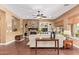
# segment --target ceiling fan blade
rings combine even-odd
[[[34,18],[40,17],[44,18],[48,18],[45,16],[43,16],[45,15],[39,12],[41,11],[37,11],[37,14],[32,16],[36,16]]]

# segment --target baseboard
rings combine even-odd
[[[74,44],[73,46],[79,48],[79,46],[78,46]]]
[[[0,45],[7,45],[13,43],[15,40],[14,39],[10,41],[5,43],[0,43]],[[21,40],[19,41],[21,41],[25,40],[23,39]]]
[[[58,49],[56,46],[56,48],[54,47],[36,47],[38,48],[34,47],[30,47],[28,48],[35,49]],[[64,49],[63,48],[63,47],[59,47],[59,49]]]
[[[16,40],[11,40],[11,41],[4,43],[0,43],[0,45],[6,45],[10,44]]]

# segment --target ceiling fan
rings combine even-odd
[[[46,18],[48,17],[44,16],[45,15],[40,12],[42,11],[37,11],[37,15],[33,15],[37,17],[34,18]]]

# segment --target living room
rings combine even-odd
[[[79,42],[78,37],[79,39],[79,32],[78,34],[79,29],[78,26],[79,28],[78,22],[79,24],[79,15],[78,17],[79,11],[78,12],[79,8],[79,5],[77,4],[49,4],[51,5],[47,4],[46,5],[40,4],[22,4],[24,5],[20,4],[11,4],[7,5],[9,4],[3,4],[5,5],[0,5],[0,25],[1,23],[0,28],[0,51],[3,51],[0,54],[12,54],[16,55],[15,54],[19,55],[19,54],[23,55],[21,54],[30,55],[28,54],[33,55],[31,54],[36,55],[34,54],[39,55],[39,54],[42,55],[46,55],[44,54],[48,55],[51,54],[51,55],[53,54],[54,56],[53,52],[55,53],[55,55],[62,55],[66,54],[65,55],[79,54],[78,51],[79,51],[78,47],[79,49]],[[54,34],[51,32],[53,31],[55,32],[55,36],[54,38]],[[44,53],[44,49],[41,49],[44,48],[45,48],[46,52],[45,50],[46,53]],[[43,48],[39,49],[37,48],[41,47]],[[53,49],[57,49],[57,51],[54,51],[55,50]],[[42,41],[40,42],[36,43],[38,42],[36,41]],[[69,53],[67,52],[68,50],[69,52]],[[32,8],[33,10],[30,9]],[[52,16],[54,17],[49,17]],[[57,46],[54,45],[56,44]],[[52,51],[50,50],[54,50]],[[57,12],[58,11],[60,12]],[[47,13],[49,14],[46,14]],[[51,14],[52,13],[54,14]],[[60,43],[57,43],[58,42]],[[30,51],[31,50],[33,51]]]

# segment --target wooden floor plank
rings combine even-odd
[[[28,42],[25,41],[21,41],[23,42],[17,42],[19,43],[14,42],[8,45],[4,46],[0,46],[0,55],[35,55],[35,49],[31,49],[25,44]],[[79,55],[79,48],[75,48],[75,47],[72,49],[60,49],[60,53],[58,54],[63,55]],[[37,49],[37,55],[57,55],[57,52],[53,49]]]

